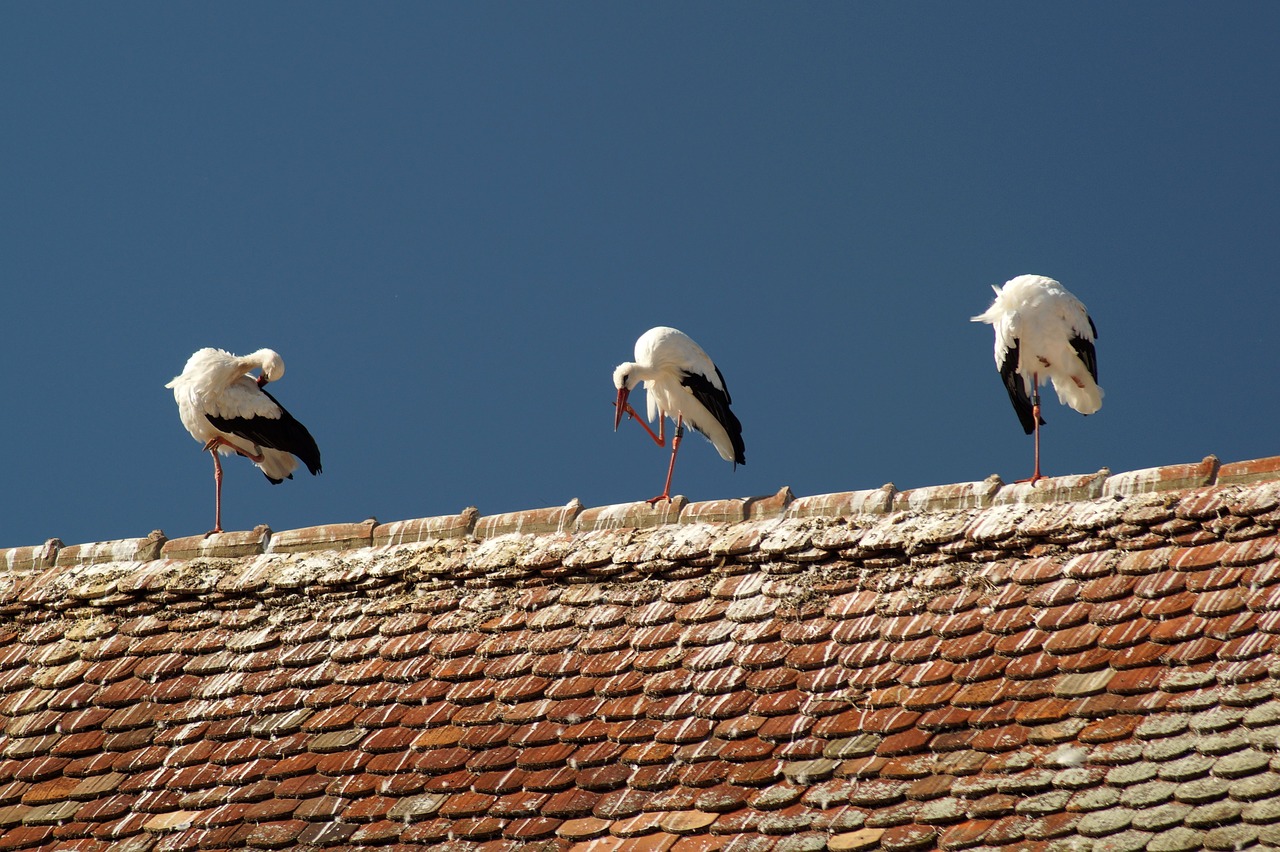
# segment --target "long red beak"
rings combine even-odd
[[[616,404],[614,428],[616,432],[620,423],[627,404],[629,394],[629,390],[625,387],[618,389]]]

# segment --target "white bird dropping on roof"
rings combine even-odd
[[[686,423],[708,438],[723,458],[737,465],[746,463],[740,422],[730,409],[731,399],[721,372],[700,346],[684,333],[674,328],[660,326],[648,330],[635,342],[634,361],[621,363],[615,369],[613,378],[617,391],[615,418],[615,432],[624,412],[637,421],[660,447],[665,446],[665,422],[668,417],[676,423],[670,461],[662,494],[647,501],[651,503],[670,498],[669,492],[676,457]],[[660,429],[657,435],[637,414],[628,401],[629,394],[642,380],[646,391],[648,421],[659,418]]]
[[[164,386],[173,390],[182,423],[213,457],[215,472],[215,524],[212,532],[221,532],[221,494],[222,470],[218,455],[236,453],[253,461],[273,485],[291,478],[299,458],[313,475],[321,472],[320,450],[312,436],[264,387],[268,382],[279,380],[284,374],[284,363],[277,353],[269,349],[262,349],[243,357],[219,349],[205,348],[194,353],[187,362],[182,373]],[[261,372],[257,379],[247,376],[255,368]]]
[[[970,320],[992,324],[995,332],[995,360],[1013,406],[1026,433],[1035,435],[1035,469],[1028,481],[1033,484],[1041,478],[1039,456],[1039,427],[1045,422],[1040,415],[1039,383],[1046,378],[1051,380],[1060,401],[1085,416],[1098,411],[1102,404],[1103,390],[1097,385],[1096,328],[1082,303],[1056,280],[1036,275],[1021,275],[1010,280],[1002,287],[992,285],[997,297],[989,309]]]

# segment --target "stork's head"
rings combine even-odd
[[[636,373],[636,364],[627,361],[615,368],[613,379],[617,392],[617,396],[615,404],[615,432],[620,424],[627,403],[628,397],[630,392],[640,380]]]
[[[269,382],[276,381],[283,377],[285,370],[284,362],[279,354],[270,349],[260,349],[248,356],[262,372],[256,381],[260,388]]]

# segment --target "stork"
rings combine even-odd
[[[269,382],[279,380],[284,374],[284,360],[273,350],[261,349],[243,357],[215,348],[202,348],[189,358],[182,373],[164,386],[173,390],[181,421],[189,432],[213,456],[215,483],[215,525],[211,533],[221,532],[221,492],[223,473],[218,454],[237,454],[247,458],[259,467],[273,485],[291,478],[300,458],[312,475],[322,472],[320,452],[311,434],[264,387]],[[256,379],[247,374],[256,369],[261,372]]]
[[[721,372],[700,346],[684,333],[674,328],[659,326],[646,331],[635,343],[634,360],[616,366],[613,377],[616,390],[615,433],[624,413],[638,422],[659,447],[665,447],[665,424],[667,417],[675,422],[670,461],[662,494],[647,501],[651,504],[670,499],[670,487],[676,458],[686,423],[709,439],[723,458],[736,466],[746,462],[740,421],[730,409],[731,398]],[[645,384],[648,421],[659,418],[659,434],[655,433],[628,402],[629,393],[641,382]]]
[[[1014,409],[1026,433],[1035,435],[1035,463],[1033,475],[1025,481],[1033,484],[1043,477],[1040,468],[1040,428],[1045,422],[1041,416],[1039,386],[1042,379],[1051,379],[1060,401],[1085,416],[1098,411],[1102,404],[1103,390],[1097,385],[1096,328],[1082,303],[1056,280],[1036,275],[1022,275],[1007,281],[1003,288],[993,285],[996,297],[990,309],[970,320],[993,324],[995,335],[994,357]]]

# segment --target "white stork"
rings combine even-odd
[[[647,501],[652,504],[660,500],[668,500],[674,465],[686,422],[709,439],[723,458],[737,465],[746,463],[740,422],[730,409],[731,399],[722,374],[701,347],[685,334],[674,328],[659,326],[648,330],[635,342],[635,360],[617,365],[613,375],[616,391],[615,432],[624,412],[637,421],[660,447],[665,447],[665,422],[668,417],[676,423],[669,465],[662,494]],[[646,422],[640,418],[628,401],[629,394],[642,380],[646,391],[648,420],[659,417],[660,429],[656,435]]]
[[[1033,484],[1040,479],[1039,427],[1045,423],[1041,416],[1039,385],[1042,378],[1051,379],[1060,401],[1085,416],[1098,411],[1102,404],[1103,390],[1097,385],[1096,328],[1082,303],[1056,280],[1036,275],[1022,275],[1009,280],[1003,288],[993,285],[996,297],[990,309],[970,320],[992,324],[995,332],[994,357],[1011,401],[1026,433],[1035,435],[1035,469],[1028,481]]]
[[[291,478],[300,458],[313,476],[321,472],[320,450],[312,436],[264,387],[268,382],[279,380],[284,374],[284,364],[277,352],[263,348],[242,358],[220,349],[202,348],[189,358],[182,373],[164,387],[173,389],[182,423],[213,457],[215,473],[215,526],[211,532],[221,532],[221,499],[222,473],[219,454],[236,453],[253,461],[273,485]],[[247,376],[255,368],[261,372],[256,379]]]

